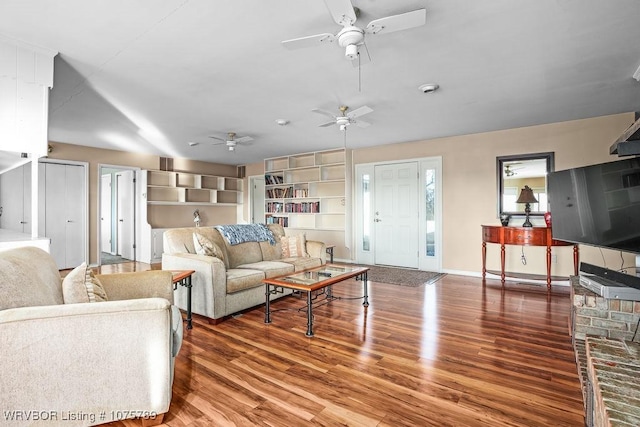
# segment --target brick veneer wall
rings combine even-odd
[[[572,304],[569,329],[572,336],[585,404],[585,418],[587,426],[640,426],[640,350],[639,337],[634,336],[640,317],[640,302],[605,298],[580,285],[578,276],[573,276],[571,280],[571,296]]]
[[[578,276],[572,276],[571,281],[571,288],[572,310],[571,316],[572,330],[572,338],[584,340],[587,335],[628,340],[632,340],[640,317],[640,301],[635,301],[605,298],[580,285]]]

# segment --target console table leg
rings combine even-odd
[[[482,277],[483,285],[487,284],[486,283],[486,252],[487,250],[486,246],[486,242],[482,242]]]
[[[551,257],[552,259],[551,252],[551,247],[547,245],[546,254],[546,263],[547,275],[546,279],[547,287],[548,291],[551,291]]]
[[[577,276],[579,275],[579,247],[576,243],[573,248],[573,252],[574,270],[574,275]]]
[[[364,308],[369,306],[368,297],[368,287],[367,289],[368,283],[368,275],[366,270],[362,275],[364,296],[363,300],[363,304]]]
[[[501,246],[501,283],[504,288],[506,276],[505,271],[505,246],[503,243]]]

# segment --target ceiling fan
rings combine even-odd
[[[296,49],[325,44],[332,44],[337,41],[339,46],[345,48],[345,58],[351,61],[355,67],[370,60],[365,43],[365,34],[384,34],[416,27],[426,24],[426,8],[382,18],[371,21],[364,29],[356,26],[355,23],[359,14],[359,9],[353,7],[350,0],[324,0],[334,21],[344,27],[337,34],[325,33],[299,38],[283,41],[282,45],[289,49]],[[362,56],[359,51],[363,45],[367,55]]]
[[[348,113],[347,114],[348,106],[340,106],[339,109],[342,115],[336,116],[329,112],[318,109],[313,109],[312,112],[318,113],[329,117],[333,120],[319,125],[319,127],[327,127],[336,124],[341,131],[346,131],[349,125],[354,124],[359,127],[364,128],[370,126],[370,123],[356,119],[361,116],[369,113],[373,111],[369,106],[363,106],[358,108]]]
[[[520,169],[523,169],[523,167],[519,167],[515,168],[512,166],[519,163],[515,163],[512,165],[509,164],[505,165],[505,167],[504,172],[506,177],[510,177],[516,175],[517,173],[516,171]]]
[[[211,145],[220,145],[225,144],[229,151],[235,151],[237,145],[242,144],[246,144],[253,140],[253,138],[246,136],[236,138],[236,133],[232,132],[228,132],[227,139],[220,138],[215,136],[209,136],[209,138],[216,139],[222,142],[215,142]]]

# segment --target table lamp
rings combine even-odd
[[[532,224],[529,219],[529,215],[531,211],[530,207],[530,203],[536,203],[539,201],[535,197],[532,190],[529,186],[525,185],[520,194],[516,202],[517,203],[525,203],[525,210],[526,218],[523,227],[532,227]]]

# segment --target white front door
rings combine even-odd
[[[373,217],[374,227],[375,264],[387,265],[412,268],[418,268],[419,264],[419,219],[418,166],[417,162],[400,163],[379,165],[375,165],[374,213]]]
[[[134,203],[135,172],[131,170],[116,173],[117,197],[117,240],[118,254],[124,258],[134,260],[135,258],[134,246],[135,238],[135,231],[134,220],[135,216]]]
[[[101,176],[100,197],[100,225],[101,247],[101,251],[111,254],[113,253],[111,242],[112,240],[112,191],[111,187],[112,183],[112,174],[105,174]]]

